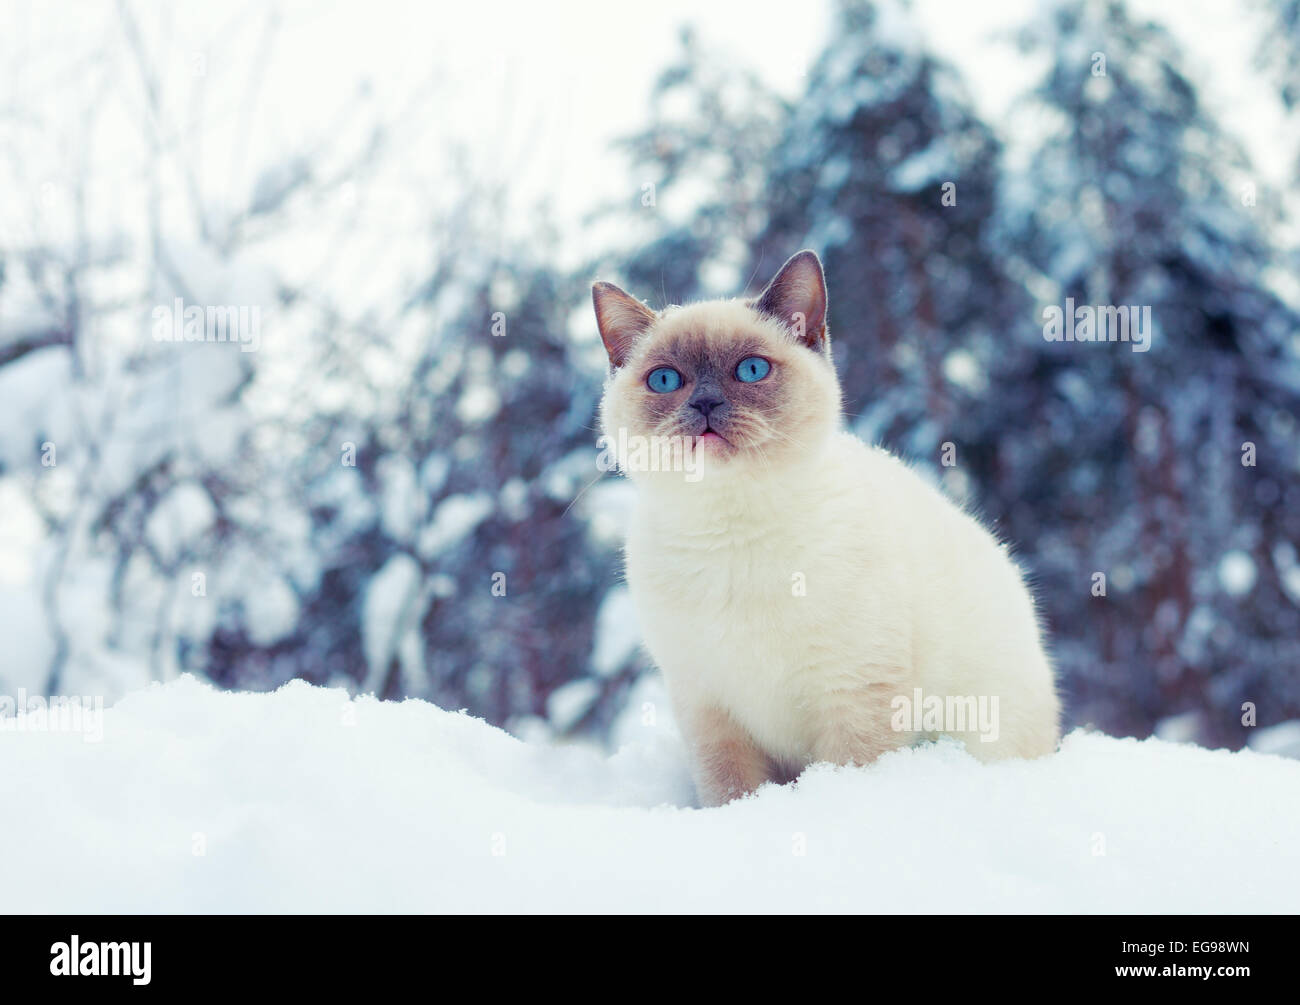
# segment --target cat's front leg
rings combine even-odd
[[[753,792],[767,781],[778,780],[778,773],[770,758],[760,749],[748,732],[729,715],[715,706],[704,706],[687,715],[684,727],[691,750],[693,774],[699,799],[703,806],[718,806]]]

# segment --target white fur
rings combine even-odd
[[[924,695],[998,696],[999,737],[990,743],[970,734],[961,737],[976,757],[1037,756],[1053,750],[1058,734],[1058,703],[1029,593],[1005,549],[980,525],[898,460],[842,431],[803,469],[765,476],[726,479],[707,477],[684,492],[643,484],[627,544],[627,574],[648,647],[663,671],[679,718],[690,722],[695,706],[714,705],[728,711],[764,751],[797,771],[815,759],[829,724],[845,718],[874,734],[893,711],[880,697]],[[802,574],[807,595],[795,596],[795,575]],[[858,708],[858,693],[871,696],[874,708]],[[917,740],[909,731],[893,745]],[[886,684],[884,695],[866,685]]]
[[[709,464],[698,482],[661,474],[637,478],[638,498],[626,548],[627,576],[648,648],[665,676],[677,718],[693,750],[697,784],[705,803],[720,803],[773,778],[792,777],[812,762],[867,763],[884,751],[935,733],[897,726],[893,699],[902,696],[997,698],[997,738],[989,743],[973,730],[954,734],[979,759],[1048,754],[1058,742],[1059,704],[1030,594],[1005,548],[979,523],[891,454],[866,445],[840,428],[838,384],[828,359],[802,347],[792,353],[779,326],[771,344],[787,379],[800,381],[800,408],[787,415],[790,436],[772,441],[773,460],[761,450]],[[735,302],[666,311],[654,331],[759,329],[770,323]],[[643,378],[636,355],[607,388],[602,413],[607,433],[636,423],[631,387]]]

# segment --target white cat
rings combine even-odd
[[[789,259],[759,299],[707,302],[653,312],[612,284],[597,283],[592,291],[598,325],[613,368],[600,408],[608,443],[685,447],[681,465],[628,465],[639,496],[626,548],[627,577],[649,650],[665,676],[676,717],[691,747],[694,775],[702,803],[716,806],[771,781],[789,780],[814,761],[867,764],[884,751],[943,733],[957,737],[979,759],[1047,755],[1059,741],[1059,704],[1030,594],[1017,567],[991,533],[897,459],[843,431],[840,387],[831,362],[823,271],[815,254],[806,250]]]

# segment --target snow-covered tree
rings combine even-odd
[[[1294,337],[1296,319],[1274,288],[1270,234],[1278,203],[1259,187],[1241,150],[1205,111],[1166,29],[1130,16],[1120,2],[1086,0],[1052,4],[1023,32],[1023,44],[1051,55],[1048,72],[1026,99],[1021,122],[1038,137],[1006,183],[1006,247],[1035,294],[1038,329],[997,368],[999,419],[1007,430],[1037,429],[1038,436],[1008,435],[997,458],[997,492],[1012,505],[1007,530],[1030,554],[1081,718],[1124,732],[1143,733],[1170,711],[1200,711],[1206,739],[1241,743],[1240,702],[1253,699],[1278,717],[1295,712],[1300,692],[1278,666],[1300,662],[1300,614],[1293,562],[1300,480],[1294,446],[1300,393]],[[1076,307],[1149,309],[1149,352],[1128,344],[1048,341],[1049,310],[1066,311],[1068,297]]]
[[[770,196],[770,158],[788,107],[754,73],[725,53],[705,45],[691,29],[682,30],[678,58],[660,74],[652,93],[648,126],[619,144],[632,161],[627,202],[610,208],[622,226],[620,235],[605,257],[628,286],[657,307],[709,295],[732,295],[747,277],[740,273],[748,261],[751,245],[765,224]]]
[[[768,184],[768,218],[751,258],[751,271],[764,275],[794,249],[808,245],[822,252],[831,296],[832,342],[850,413],[860,434],[885,441],[915,459],[939,466],[942,444],[964,447],[979,440],[971,404],[989,391],[984,375],[1001,348],[1004,331],[1024,301],[1024,293],[1004,274],[989,244],[1001,145],[973,111],[958,74],[931,54],[906,3],[847,0],[839,4],[829,42],[811,70],[806,91],[790,110],[773,158]]]
[[[1257,62],[1273,75],[1280,85],[1280,96],[1289,110],[1300,110],[1300,0],[1262,0],[1261,6],[1265,13],[1267,27],[1257,53]]]

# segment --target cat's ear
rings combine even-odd
[[[598,329],[612,365],[616,368],[621,367],[626,360],[635,341],[648,330],[655,319],[655,314],[650,309],[615,285],[607,282],[597,282],[593,284],[592,294]]]
[[[754,304],[756,310],[781,322],[807,347],[824,352],[828,345],[826,326],[827,294],[823,269],[818,257],[812,250],[803,250],[791,257],[783,266]]]

